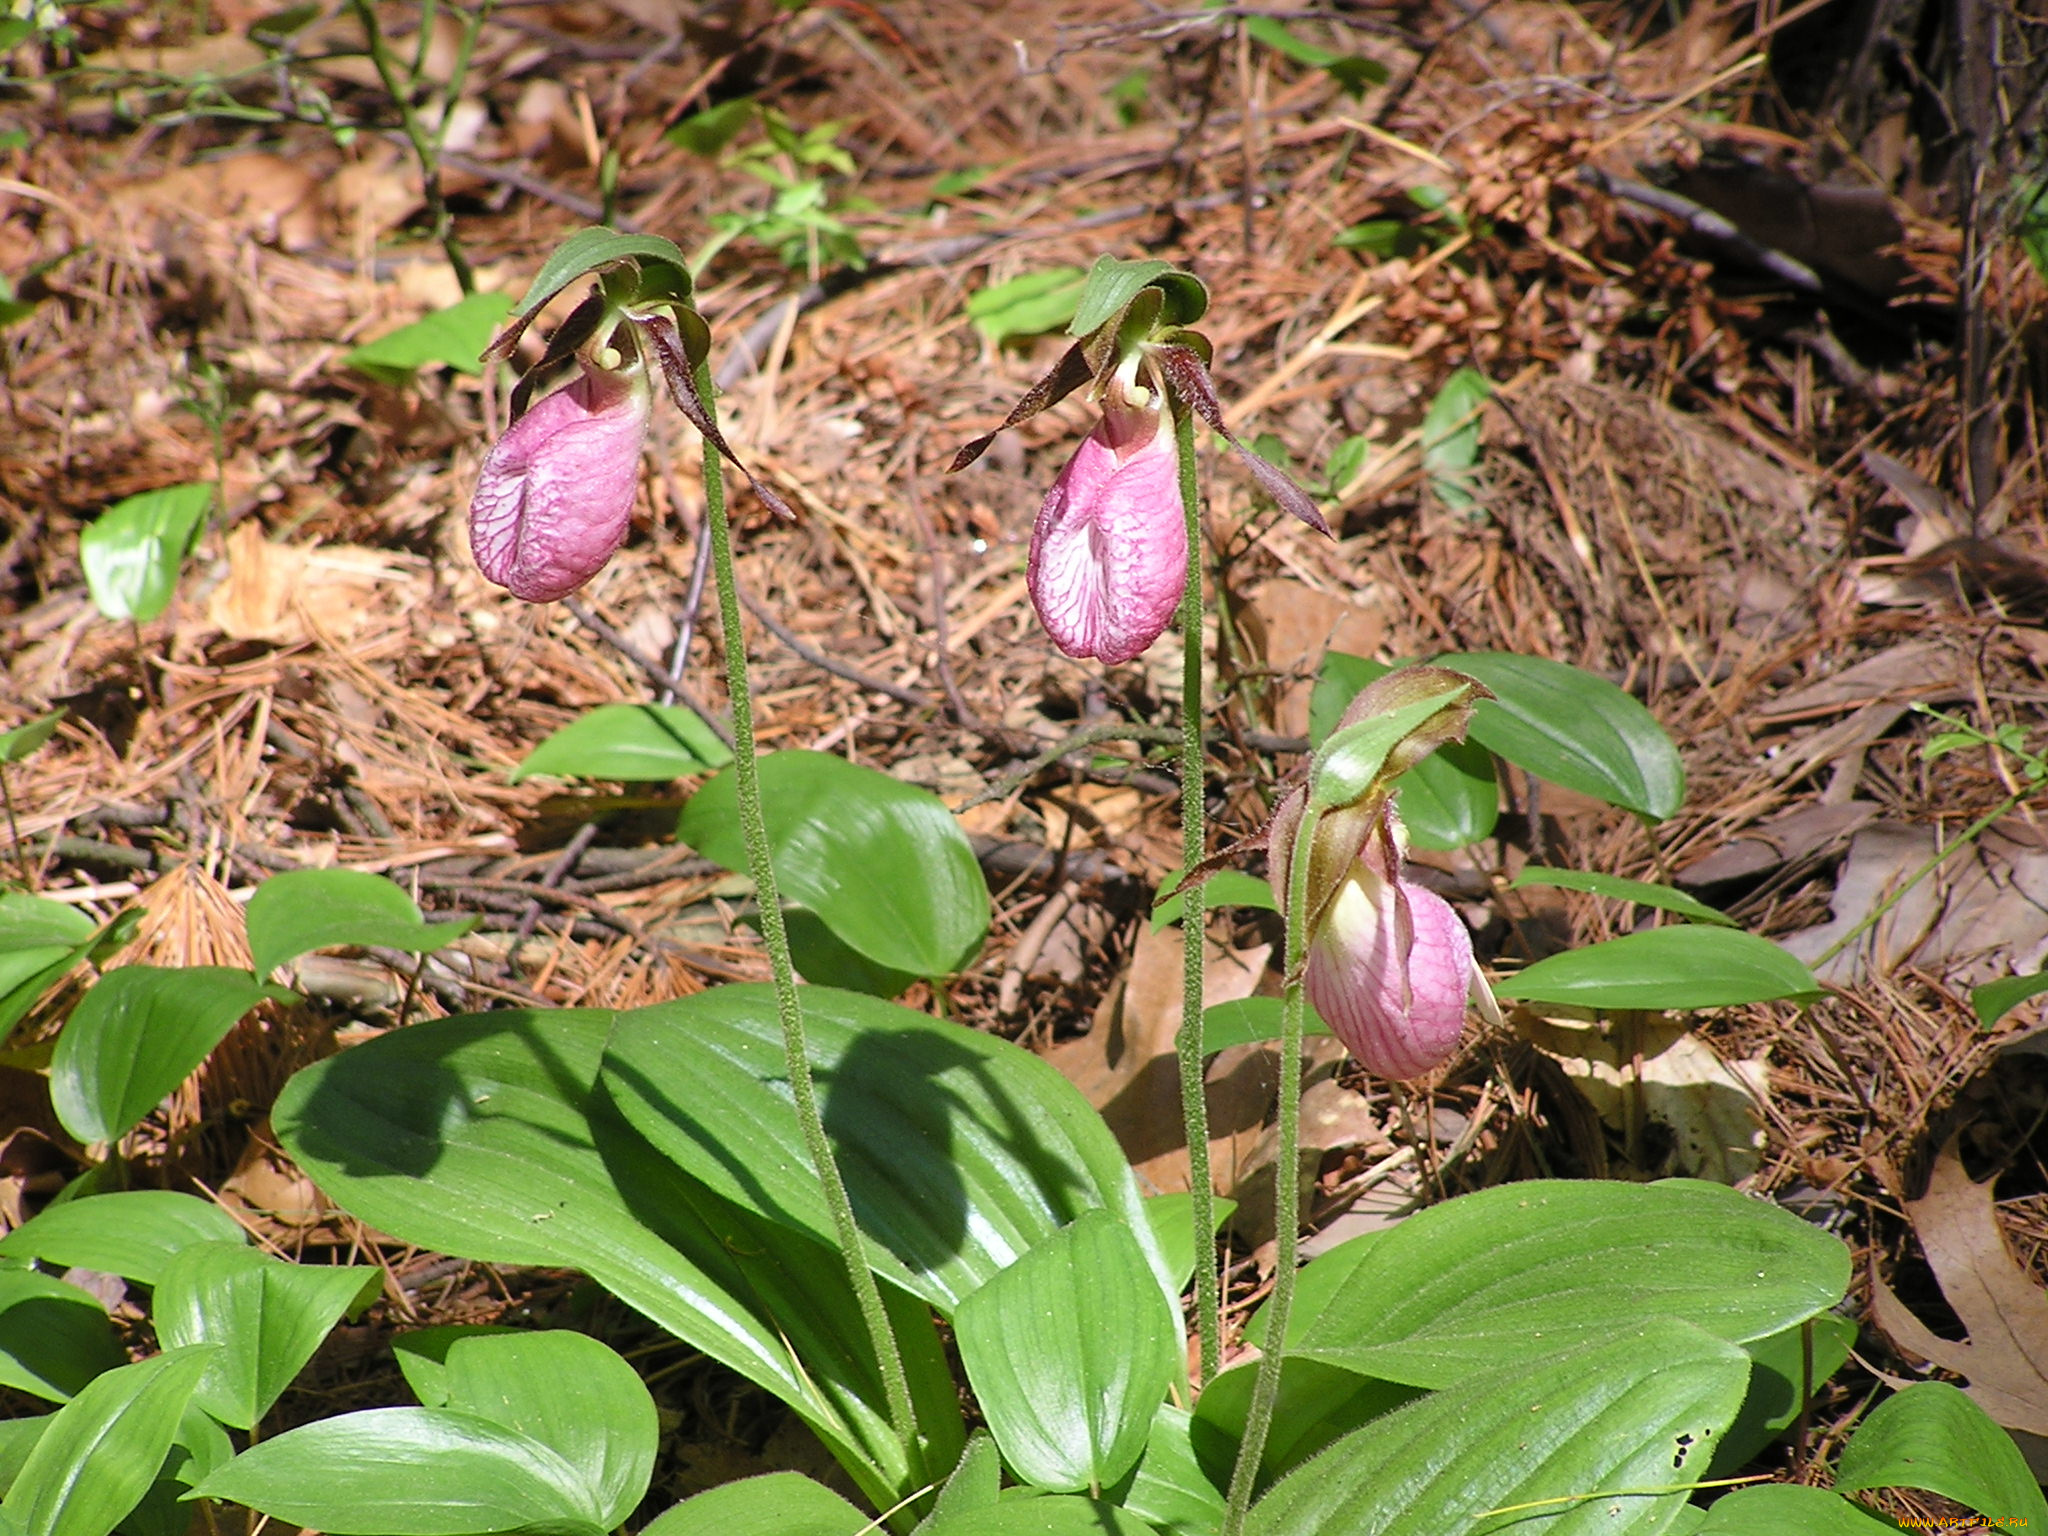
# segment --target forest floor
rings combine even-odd
[[[1811,1464],[1881,1376],[1968,1369],[1958,1338],[2041,1361],[2048,1261],[2048,1087],[2037,1000],[1984,1024],[1972,989],[2040,969],[2048,941],[2048,846],[2028,752],[2048,751],[2044,276],[1983,200],[1961,211],[1920,106],[1870,107],[1868,49],[1821,8],[1432,0],[1321,11],[1006,5],[535,0],[491,12],[460,74],[461,12],[389,5],[382,26],[421,103],[452,98],[439,182],[478,290],[517,297],[556,241],[599,217],[714,253],[699,288],[732,445],[801,515],[792,525],[736,499],[763,744],[837,752],[964,801],[992,782],[1004,792],[964,814],[996,901],[985,951],[948,989],[952,1016],[1043,1050],[1101,1106],[1154,1186],[1186,1177],[1171,1101],[1153,1092],[1179,1016],[1177,946],[1142,917],[1180,852],[1171,758],[1114,741],[1018,771],[1098,718],[1173,725],[1178,639],[1106,671],[1059,655],[1031,613],[1023,563],[1036,504],[1089,417],[1077,399],[1011,433],[974,469],[943,472],[1058,356],[1057,335],[992,338],[970,302],[1016,277],[1117,255],[1165,257],[1208,283],[1217,386],[1237,428],[1280,445],[1323,496],[1335,539],[1279,519],[1229,454],[1204,450],[1212,591],[1226,611],[1210,795],[1219,841],[1255,832],[1299,751],[1322,658],[1507,650],[1573,663],[1630,690],[1681,746],[1686,803],[1661,824],[1513,775],[1494,837],[1423,862],[1498,971],[1635,926],[1629,903],[1509,882],[1529,863],[1676,883],[1816,965],[1826,997],[1644,1021],[1633,1036],[1518,1012],[1425,1082],[1391,1087],[1321,1058],[1313,1091],[1320,1241],[1461,1190],[1537,1175],[1722,1178],[1823,1222],[1857,1248],[1860,1316],[1876,1276],[1943,1341],[1932,1359],[1874,1325],[1778,1466]],[[484,1268],[391,1244],[326,1206],[267,1139],[267,1105],[299,1065],[409,1019],[511,1004],[631,1007],[766,970],[735,879],[672,841],[683,786],[512,778],[537,742],[597,704],[644,699],[682,636],[681,698],[725,710],[715,615],[688,609],[703,495],[693,433],[662,410],[629,543],[574,604],[524,605],[478,575],[463,516],[489,432],[474,370],[365,371],[350,352],[462,297],[397,115],[346,6],[294,30],[253,0],[76,8],[68,41],[0,58],[0,575],[0,730],[63,706],[55,738],[6,772],[5,878],[94,914],[145,913],[122,962],[249,964],[238,902],[273,871],[327,864],[390,874],[432,915],[483,917],[415,988],[375,955],[330,956],[301,972],[302,1004],[253,1014],[130,1148],[139,1177],[215,1193],[288,1252],[382,1262],[387,1299],[331,1341],[284,1415],[399,1400],[391,1328],[605,1306],[685,1426],[656,1481],[661,1503],[744,1472],[823,1459],[773,1402],[556,1274]],[[113,621],[87,593],[79,531],[133,493],[210,481],[220,501],[161,617]],[[82,1168],[35,1067],[83,977],[18,1025],[0,1073],[0,1229],[21,1222]],[[1271,1088],[1260,1063],[1219,1086],[1219,1188],[1250,1197],[1231,1275],[1240,1309],[1270,1278],[1254,1195]],[[1463,369],[1490,382],[1469,464],[1422,454],[1424,416]],[[1275,988],[1269,916],[1246,910],[1211,925],[1237,994]],[[2048,1380],[2021,1371],[1988,1406],[2013,1428],[2048,1431]],[[2005,744],[1929,753],[1936,709]]]

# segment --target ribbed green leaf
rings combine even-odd
[[[167,1347],[210,1342],[221,1345],[194,1392],[195,1402],[224,1424],[248,1431],[270,1410],[344,1314],[367,1305],[380,1292],[383,1274],[378,1268],[301,1265],[281,1260],[238,1242],[188,1244],[170,1259],[157,1283],[152,1310],[159,1336]]]
[[[964,1368],[1005,1461],[1026,1485],[1062,1492],[1098,1490],[1132,1471],[1150,1435],[1153,1416],[1183,1362],[1179,1324],[1130,1227],[1101,1209],[1086,1212],[1065,1229],[1041,1241],[961,1303],[953,1320]]]
[[[1694,1536],[1885,1536],[1900,1529],[1891,1522],[1873,1516],[1838,1493],[1797,1485],[1769,1485],[1733,1490],[1717,1499],[1695,1530]]]
[[[479,920],[473,917],[429,924],[406,891],[384,876],[361,870],[330,868],[289,871],[271,876],[258,886],[247,907],[247,928],[255,976],[266,977],[281,965],[313,950],[339,945],[380,946],[417,954],[432,953],[471,931]]]
[[[644,1529],[641,1536],[864,1536],[874,1530],[874,1522],[844,1499],[808,1477],[795,1472],[778,1472],[728,1483],[699,1494],[669,1509]]]
[[[120,1365],[125,1359],[103,1306],[89,1293],[54,1276],[26,1269],[0,1269],[0,1384],[58,1402],[74,1395],[101,1373]]]
[[[236,1243],[247,1241],[243,1229],[226,1211],[208,1201],[172,1190],[115,1191],[54,1204],[0,1240],[0,1257],[42,1260],[57,1267],[78,1267],[115,1274],[143,1284],[155,1285],[174,1254],[195,1242]]]
[[[1089,1209],[1103,1207],[1131,1227],[1163,1289],[1179,1292],[1151,1235],[1128,1163],[1107,1127],[1076,1089],[1043,1060],[1009,1042],[860,994],[807,986],[799,994],[825,1122],[876,1270],[948,1314],[983,1283]],[[603,1067],[603,1083],[635,1130],[685,1172],[736,1204],[829,1241],[832,1230],[794,1113],[773,992],[765,985],[726,986],[621,1015]]]
[[[1672,1010],[1708,1008],[1781,999],[1810,999],[1820,995],[1820,984],[1801,961],[1768,939],[1735,928],[1682,924],[1635,933],[1553,955],[1495,982],[1493,990],[1499,998],[1614,1010]]]
[[[1943,1495],[1995,1521],[2009,1520],[2037,1527],[2048,1523],[2048,1503],[2011,1436],[1964,1392],[1949,1383],[1929,1382],[1913,1385],[1883,1402],[1858,1426],[1841,1455],[1834,1487],[1843,1493],[1878,1487],[1911,1487]]]
[[[660,1325],[773,1393],[798,1412],[873,1495],[890,1504],[928,1479],[901,1463],[862,1318],[849,1296],[842,1263],[831,1249],[718,1198],[652,1151],[591,1088],[614,1015],[607,1011],[504,1011],[414,1024],[307,1068],[286,1085],[272,1116],[279,1140],[330,1197],[353,1214],[405,1242],[485,1262],[578,1268]],[[927,1311],[892,1291],[888,1297],[934,1457],[950,1465],[962,1435],[951,1381]]]
[[[1278,1483],[1252,1510],[1247,1536],[1417,1536],[1570,1533],[1574,1536],[1662,1536],[1741,1399],[1749,1361],[1740,1349],[1676,1319],[1660,1318],[1609,1333],[1597,1343],[1531,1358],[1473,1377],[1366,1424]]]
[[[1673,1179],[1650,1185],[1547,1180],[1502,1186],[1447,1201],[1380,1234],[1291,1351],[1386,1379],[1439,1388],[1482,1369],[1600,1339],[1658,1316],[1683,1317],[1718,1337],[1739,1343],[1764,1337],[1833,1306],[1847,1290],[1850,1254],[1840,1241],[1776,1207],[1709,1183]]]
[[[610,704],[597,706],[547,737],[527,755],[509,777],[513,784],[533,775],[594,778],[636,782],[665,782],[714,770],[731,762],[732,752],[696,711],[680,705]]]

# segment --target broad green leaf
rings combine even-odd
[[[2018,975],[1999,979],[1971,989],[1971,1004],[1981,1026],[1989,1030],[2005,1015],[2020,1004],[2048,990],[2048,969],[2028,975]]]
[[[1474,741],[1446,744],[1395,780],[1399,810],[1414,847],[1446,851],[1462,847],[1491,834],[1499,815],[1499,792],[1491,752]],[[1394,669],[1390,665],[1334,651],[1327,653],[1311,696],[1311,741],[1319,746],[1332,730],[1359,689]]]
[[[102,931],[89,916],[66,903],[13,892],[0,894],[0,1038],[102,942]]]
[[[272,1114],[277,1136],[296,1162],[346,1211],[405,1242],[482,1262],[577,1268],[664,1328],[789,1403],[884,1507],[930,1479],[901,1461],[866,1332],[836,1251],[721,1200],[657,1155],[591,1089],[615,1015],[607,1011],[504,1011],[424,1022],[377,1038],[303,1070],[286,1085]],[[927,1309],[887,1292],[924,1428],[945,1466],[962,1437],[954,1391]]]
[[[181,1248],[170,1260],[156,1286],[152,1310],[157,1333],[166,1346],[211,1343],[222,1345],[194,1390],[194,1400],[221,1423],[248,1431],[268,1412],[344,1314],[359,1311],[380,1293],[383,1272],[375,1268],[303,1265],[280,1260],[239,1242],[197,1243]]]
[[[1029,272],[971,295],[966,302],[966,313],[991,347],[999,347],[1010,337],[1039,335],[1060,330],[1073,319],[1088,276],[1079,267],[1061,266]]]
[[[1203,1013],[1203,1051],[1206,1056],[1237,1045],[1279,1040],[1281,1036],[1282,998],[1256,996],[1209,1006]],[[1329,1035],[1330,1029],[1304,997],[1304,1036]]]
[[[194,1506],[184,1500],[191,1488],[207,1474],[233,1457],[236,1450],[225,1429],[193,1401],[188,1401],[168,1452],[156,1478],[132,1512],[117,1527],[120,1536],[191,1536]]]
[[[657,1445],[658,1427],[656,1408],[638,1372],[609,1347],[589,1336],[566,1330],[535,1331],[467,1328],[439,1328],[402,1336],[395,1342],[401,1366],[426,1405],[464,1411],[534,1439],[585,1473],[608,1526],[623,1524],[648,1490]],[[433,1401],[421,1386],[423,1379],[433,1388]]]
[[[1475,369],[1468,366],[1458,368],[1440,388],[1425,415],[1421,430],[1422,463],[1435,494],[1448,508],[1459,512],[1475,504],[1478,485],[1475,469],[1479,459],[1482,410],[1492,391],[1489,381]]]
[[[196,1490],[203,1496],[242,1504],[267,1516],[340,1536],[459,1536],[527,1530],[558,1536],[606,1536],[610,1528],[583,1473],[545,1445],[474,1414],[452,1410],[402,1407],[366,1410],[317,1421],[261,1441],[203,1479]]]
[[[1672,816],[1684,801],[1685,769],[1669,736],[1643,705],[1613,683],[1574,667],[1542,658],[1495,652],[1445,654],[1434,662],[1474,676],[1497,696],[1476,706],[1468,738],[1543,779],[1659,820]]]
[[[638,704],[601,704],[544,739],[509,776],[512,783],[537,774],[660,783],[712,771],[731,762],[732,752],[693,709],[678,705]]]
[[[81,1142],[111,1142],[126,1134],[187,1078],[242,1016],[264,1000],[289,1000],[293,994],[254,981],[248,972],[218,966],[167,968],[132,965],[109,971],[84,996],[59,1035],[51,1066],[51,1101],[64,1128]]]
[[[1696,922],[1727,927],[1738,926],[1732,918],[1685,893],[1665,885],[1587,871],[1531,865],[1522,869],[1508,888],[1549,887],[1580,891],[1669,911]]]
[[[1855,1430],[1840,1458],[1834,1488],[1843,1493],[1882,1487],[1909,1487],[1941,1494],[1993,1520],[2015,1521],[2037,1527],[2048,1522],[2048,1501],[2011,1436],[1961,1389],[1944,1382],[1925,1382],[1906,1388],[1878,1406]]]
[[[1034,1497],[1010,1497],[993,1506],[951,1513],[920,1528],[919,1536],[1157,1536],[1153,1526],[1109,1502],[1076,1495],[1053,1494]]]
[[[247,1240],[243,1229],[226,1211],[209,1201],[175,1191],[135,1190],[111,1192],[52,1205],[0,1240],[0,1257],[38,1260],[64,1268],[77,1267],[109,1273],[146,1285],[156,1286],[175,1253],[196,1243],[241,1243]]]
[[[11,764],[25,759],[46,744],[69,711],[61,707],[0,734],[0,765]]]
[[[294,870],[270,876],[259,885],[248,904],[246,918],[254,975],[264,978],[284,964],[316,949],[339,945],[380,946],[417,954],[432,953],[473,930],[478,919],[471,917],[430,924],[424,921],[416,904],[402,888],[384,876],[360,870],[331,868]]]
[[[1328,1306],[1335,1300],[1387,1228],[1362,1232],[1321,1253],[1299,1271],[1288,1318],[1286,1346],[1291,1349]],[[1260,1306],[1245,1327],[1244,1340],[1264,1350],[1271,1306],[1270,1301]]]
[[[1716,1500],[1695,1529],[1694,1536],[1895,1536],[1899,1526],[1874,1516],[1836,1492],[1796,1485],[1764,1485],[1730,1491]]]
[[[1085,1212],[1065,1229],[1042,1240],[959,1304],[953,1320],[962,1364],[1005,1461],[1023,1483],[1055,1491],[1100,1490],[1133,1470],[1150,1434],[1153,1415],[1183,1364],[1179,1323],[1130,1227],[1104,1209]]]
[[[0,959],[4,959],[21,950],[76,946],[91,939],[98,927],[91,917],[70,904],[17,892],[0,893]]]
[[[1772,1205],[1704,1181],[1668,1180],[1649,1185],[1545,1180],[1502,1186],[1452,1199],[1382,1233],[1291,1351],[1390,1380],[1439,1388],[1484,1368],[1598,1340],[1657,1316],[1679,1316],[1734,1344],[1762,1338],[1833,1306],[1847,1290],[1850,1254],[1840,1241]]]
[[[945,804],[933,793],[830,754],[788,749],[762,757],[758,769],[777,881],[783,898],[812,912],[845,944],[885,970],[940,978],[963,969],[977,952],[988,927],[989,895],[972,847]],[[677,831],[684,842],[727,868],[745,872],[747,861],[731,769],[710,780],[684,807]]]
[[[1749,1358],[1733,1345],[1675,1318],[1657,1317],[1609,1331],[1596,1342],[1535,1356],[1472,1377],[1368,1423],[1283,1480],[1252,1508],[1247,1536],[1425,1536],[1598,1531],[1609,1536],[1662,1536],[1741,1399]]]
[[[1751,1374],[1742,1409],[1725,1434],[1708,1470],[1712,1476],[1733,1476],[1798,1419],[1805,1405],[1845,1362],[1856,1340],[1857,1324],[1831,1311],[1744,1346],[1752,1361]]]
[[[1781,999],[1807,1000],[1820,995],[1820,984],[1802,962],[1774,942],[1739,929],[1698,925],[1676,925],[1631,934],[1550,956],[1496,982],[1492,989],[1499,998],[1610,1010],[1678,1010],[1708,1008]]]
[[[1342,55],[1309,43],[1293,34],[1280,20],[1271,16],[1249,16],[1241,19],[1240,24],[1249,36],[1299,62],[1322,69],[1354,96],[1361,95],[1368,86],[1385,83],[1389,76],[1386,66],[1362,55]]]
[[[1192,1447],[1190,1412],[1169,1403],[1161,1403],[1155,1410],[1149,1434],[1137,1465],[1116,1485],[1103,1491],[1110,1502],[1172,1536],[1210,1536],[1220,1525],[1224,1507],[1223,1491],[1205,1472]]]
[[[1103,1206],[1135,1232],[1162,1289],[1179,1294],[1151,1235],[1129,1166],[1109,1129],[1076,1089],[1045,1061],[1012,1043],[860,994],[809,986],[799,993],[824,1120],[876,1271],[948,1314],[989,1279],[1088,1210]],[[796,1120],[773,993],[767,985],[730,985],[620,1015],[604,1062],[602,1082],[626,1119],[659,1151],[722,1197],[829,1242],[833,1230]]]
[[[101,1374],[54,1416],[26,1460],[3,1506],[26,1536],[106,1536],[141,1500],[165,1459],[194,1386],[213,1352],[211,1345],[170,1351]]]
[[[777,1472],[727,1483],[696,1495],[670,1508],[645,1528],[640,1536],[866,1536],[876,1528],[873,1521],[837,1494],[798,1472]]]
[[[1344,1435],[1422,1395],[1419,1388],[1363,1375],[1322,1361],[1290,1355],[1283,1362],[1279,1391],[1255,1486],[1260,1489],[1321,1452]],[[1191,1446],[1200,1463],[1218,1484],[1227,1487],[1246,1429],[1258,1362],[1248,1359],[1219,1372],[1201,1392],[1190,1427]]]
[[[671,269],[681,284],[678,297],[687,301],[690,291],[687,260],[678,245],[658,236],[622,234],[604,227],[586,227],[563,241],[544,264],[513,313],[522,319],[532,316],[571,283],[600,270],[630,260]]]
[[[1210,876],[1203,884],[1203,903],[1206,910],[1224,907],[1243,907],[1277,911],[1278,903],[1271,886],[1266,880],[1240,871],[1224,870]],[[1166,926],[1180,921],[1184,907],[1184,898],[1181,891],[1175,890],[1159,901],[1152,910],[1151,927],[1155,932]]]
[[[80,558],[90,594],[98,610],[109,619],[154,620],[169,604],[183,559],[190,550],[213,503],[214,487],[209,484],[185,484],[137,494],[116,503],[80,533]]]
[[[22,1465],[48,1425],[54,1417],[54,1413],[0,1420],[0,1500],[10,1491]]]
[[[25,1269],[0,1269],[0,1385],[58,1402],[74,1396],[99,1374],[120,1365],[125,1358],[103,1307],[92,1295],[51,1275]]]
[[[476,292],[465,295],[453,306],[432,313],[351,350],[341,361],[374,379],[395,384],[408,382],[419,368],[444,365],[471,376],[481,372],[481,355],[511,307],[510,295],[499,292]]]

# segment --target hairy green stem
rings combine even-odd
[[[1303,971],[1305,960],[1309,874],[1317,812],[1309,805],[1301,817],[1289,863],[1283,972],[1286,979],[1280,1045],[1278,1145],[1274,1164],[1275,1270],[1272,1294],[1266,1309],[1266,1331],[1244,1432],[1231,1478],[1220,1536],[1240,1536],[1273,1418],[1296,1276],[1299,1217],[1299,1125],[1304,1018]]]
[[[734,571],[722,467],[717,451],[706,441],[703,452],[706,520],[722,628],[731,708],[737,800],[751,876],[756,886],[761,932],[769,957],[790,1085],[798,1120],[831,1217],[838,1245],[865,1320],[882,1379],[890,1422],[912,1470],[921,1466],[921,1455],[904,1362],[878,1286],[866,1260],[856,1220],[821,1118],[806,1043],[805,1028],[763,814],[740,605]],[[696,367],[698,389],[708,415],[715,425],[714,386],[707,362]]]
[[[1220,1282],[1215,1254],[1213,1198],[1203,1052],[1204,950],[1205,933],[1203,887],[1193,876],[1206,853],[1205,758],[1203,747],[1202,527],[1193,412],[1183,407],[1173,413],[1187,548],[1186,582],[1179,617],[1183,646],[1180,759],[1183,878],[1181,883],[1183,948],[1183,1004],[1178,1053],[1181,1098],[1188,1145],[1199,1361],[1198,1385],[1206,1386],[1220,1367]]]

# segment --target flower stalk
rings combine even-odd
[[[1205,1387],[1220,1367],[1220,1281],[1213,1242],[1215,1228],[1203,1046],[1205,908],[1202,883],[1193,877],[1206,855],[1206,835],[1201,568],[1201,507],[1192,411],[1173,412],[1180,495],[1186,528],[1186,579],[1180,607],[1183,653],[1180,772],[1184,878],[1182,883],[1183,979],[1182,1025],[1177,1042],[1182,1106],[1188,1146],[1199,1362],[1197,1384]]]
[[[876,1280],[866,1260],[854,1212],[823,1125],[807,1051],[805,1027],[762,808],[745,643],[733,561],[720,452],[708,435],[703,453],[707,529],[721,622],[733,729],[735,786],[751,876],[755,883],[763,941],[768,953],[789,1081],[799,1124],[833,1223],[835,1237],[865,1321],[883,1383],[889,1419],[911,1468],[920,1466],[921,1451],[902,1353]],[[698,397],[715,433],[714,387],[707,361],[699,359],[694,370]]]

